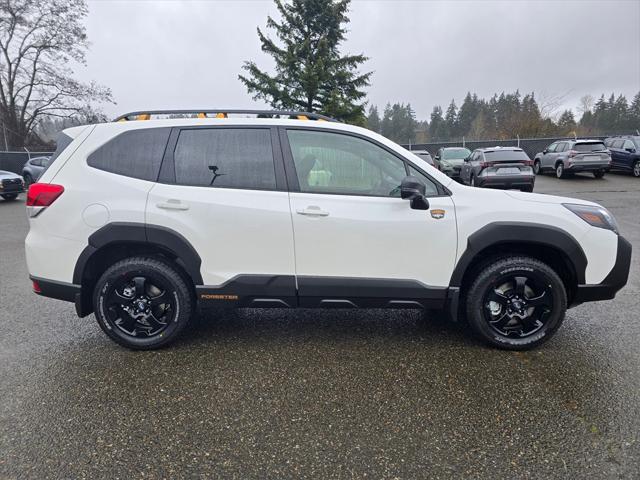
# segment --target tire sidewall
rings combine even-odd
[[[640,160],[636,160],[632,166],[632,175],[637,178],[640,178]]]
[[[500,348],[514,350],[524,350],[534,348],[549,339],[557,330],[563,322],[567,306],[566,293],[561,280],[555,272],[539,261],[517,258],[511,265],[498,261],[482,270],[471,288],[467,301],[467,317],[472,328],[483,340],[492,345]],[[484,317],[484,298],[487,291],[501,276],[506,274],[515,275],[520,274],[530,277],[534,276],[545,281],[553,293],[553,307],[549,318],[541,329],[530,336],[524,338],[506,337],[493,330]]]
[[[143,259],[117,263],[102,275],[95,287],[93,300],[96,320],[102,329],[111,339],[128,348],[141,350],[159,348],[173,341],[187,324],[191,315],[191,300],[184,282],[178,273],[169,266],[157,261],[148,262]],[[165,330],[150,338],[130,336],[120,330],[110,319],[106,312],[104,301],[105,295],[116,280],[123,275],[134,276],[143,276],[152,281],[161,282],[169,286],[176,305],[175,312]]]
[[[564,175],[564,167],[562,163],[559,163],[556,167],[556,177],[558,178],[562,178]]]

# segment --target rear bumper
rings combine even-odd
[[[76,295],[81,294],[81,286],[57,281],[44,279],[32,276],[29,278],[38,285],[39,291],[35,289],[35,284],[34,287],[34,293],[46,297],[71,302],[76,302]]]
[[[578,285],[572,304],[574,306],[584,302],[606,300],[613,299],[618,291],[624,287],[627,283],[630,269],[632,250],[631,244],[621,236],[618,236],[618,245],[615,264],[612,270],[600,284],[594,284]]]
[[[480,187],[499,188],[509,189],[516,188],[533,187],[535,182],[535,176],[531,175],[517,175],[513,176],[501,175],[492,175],[490,176],[480,176],[476,178],[477,185]]]
[[[595,171],[599,171],[601,170],[606,171],[610,171],[611,165],[607,162],[592,162],[583,164],[577,163],[568,164],[565,161],[565,171],[569,173],[570,172]]]

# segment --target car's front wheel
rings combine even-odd
[[[535,160],[534,163],[533,167],[533,171],[535,175],[541,175],[542,173],[541,164],[539,160]]]
[[[8,201],[12,201],[16,199],[18,195],[16,194],[4,194],[0,195],[4,200]]]
[[[25,185],[25,188],[27,188],[32,184],[34,183],[34,179],[33,178],[29,173],[25,173],[23,177]]]
[[[94,309],[98,323],[105,333],[114,341],[128,348],[139,350],[146,350],[160,348],[174,341],[188,324],[194,309],[194,300],[185,278],[169,263],[161,259],[145,257],[133,257],[118,262],[107,269],[97,282],[94,292]]]
[[[632,173],[634,177],[638,178],[639,176],[640,178],[640,160],[636,160],[633,165]]]
[[[604,177],[605,175],[605,171],[603,170],[596,170],[598,171],[594,171],[593,174],[595,178],[600,179]]]
[[[487,343],[500,348],[514,350],[523,350],[533,348],[548,340],[557,330],[563,321],[567,306],[567,297],[564,285],[557,273],[545,263],[530,257],[515,255],[491,263],[482,268],[467,290],[466,303],[467,319],[474,332]]]

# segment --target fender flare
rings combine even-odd
[[[463,278],[468,268],[480,252],[486,248],[509,243],[518,243],[551,247],[564,253],[573,266],[578,284],[585,284],[585,274],[587,263],[587,257],[577,240],[567,232],[556,227],[540,224],[524,222],[494,222],[483,227],[468,237],[467,247],[457,263],[450,280],[450,287],[461,287]]]
[[[162,226],[128,222],[113,222],[102,227],[91,235],[88,240],[88,245],[82,252],[77,261],[74,269],[73,284],[81,285],[84,272],[87,264],[93,255],[102,248],[111,244],[126,242],[154,245],[163,249],[176,256],[182,263],[186,271],[192,279],[195,285],[203,285],[203,279],[200,271],[201,259],[197,252],[185,237],[175,231]]]

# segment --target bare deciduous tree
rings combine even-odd
[[[0,0],[0,122],[6,138],[0,138],[0,144],[5,142],[14,147],[21,147],[30,139],[41,120],[47,117],[67,118],[90,111],[90,101],[111,102],[110,90],[94,83],[84,84],[72,78],[72,66],[85,64],[85,54],[88,44],[85,28],[82,22],[88,12],[85,0]]]

